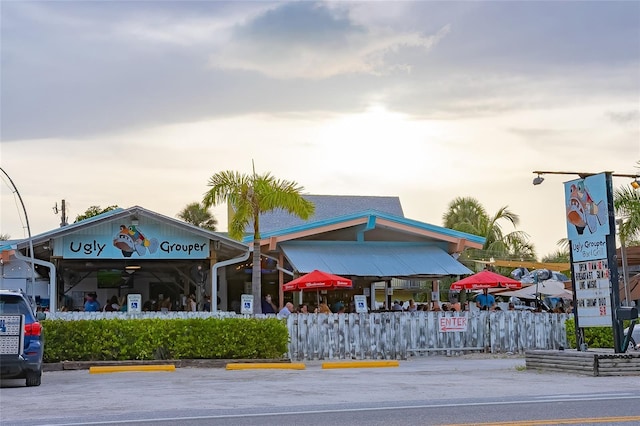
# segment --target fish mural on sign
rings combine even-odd
[[[128,227],[125,225],[120,225],[119,233],[114,238],[113,245],[121,251],[124,257],[131,257],[134,252],[140,256],[144,256],[148,252],[152,254],[156,252],[159,246],[159,241],[155,238],[147,239],[136,226],[132,225]]]
[[[567,221],[575,227],[578,235],[582,235],[587,227],[590,233],[595,233],[598,227],[607,223],[608,211],[604,199],[597,202],[593,200],[583,180],[576,183],[571,185],[570,190],[570,194],[567,207]]]

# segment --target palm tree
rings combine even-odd
[[[635,245],[640,237],[640,192],[629,186],[619,188],[614,191],[614,206],[616,213],[622,220],[619,229],[620,240],[623,245]]]
[[[522,231],[515,231],[505,234],[502,229],[500,222],[505,220],[515,227],[519,224],[519,216],[505,206],[499,209],[493,216],[489,215],[484,207],[479,201],[471,197],[458,197],[449,203],[447,212],[443,216],[444,227],[484,237],[486,240],[482,251],[471,251],[468,255],[485,255],[482,257],[516,257],[524,259],[535,259],[536,255],[534,246],[528,240],[528,235]]]
[[[303,198],[301,194],[304,188],[292,181],[278,180],[269,173],[256,176],[255,169],[252,175],[241,174],[233,171],[224,171],[217,173],[210,177],[207,185],[212,188],[204,194],[203,205],[206,208],[225,202],[229,204],[235,212],[228,225],[229,236],[240,241],[244,236],[248,225],[253,224],[253,257],[252,290],[254,305],[254,313],[262,313],[261,298],[261,261],[259,222],[260,214],[279,209],[284,210],[305,220],[313,214],[315,209],[314,204]]]
[[[185,206],[177,215],[177,217],[190,224],[212,231],[216,231],[217,220],[214,216],[203,204],[196,202],[192,202]]]

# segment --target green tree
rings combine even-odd
[[[106,212],[114,210],[119,207],[116,205],[109,206],[103,209],[99,206],[94,205],[89,207],[83,214],[78,215],[75,219],[74,223],[99,215]]]
[[[529,241],[528,235],[524,232],[517,230],[507,233],[503,231],[501,223],[506,221],[515,228],[519,223],[519,216],[505,206],[501,208],[494,214],[490,215],[479,201],[471,197],[458,197],[449,203],[448,208],[443,217],[443,227],[484,237],[486,240],[482,250],[469,250],[465,257],[478,257],[511,258],[515,257],[523,259],[532,260],[536,258],[535,248]]]
[[[218,222],[214,216],[203,204],[196,202],[192,202],[185,206],[177,215],[177,217],[190,224],[212,231],[216,231],[216,227]]]
[[[253,224],[253,253],[252,292],[254,300],[254,313],[262,313],[261,300],[261,259],[259,222],[260,214],[279,209],[284,210],[305,220],[311,216],[315,209],[314,204],[303,198],[301,194],[304,188],[300,186],[295,182],[277,179],[268,173],[256,175],[255,171],[250,175],[240,173],[232,171],[222,171],[210,177],[207,185],[212,188],[204,194],[203,205],[206,209],[224,202],[228,203],[235,213],[229,219],[228,230],[230,237],[239,240],[243,238],[248,225]]]
[[[629,186],[619,188],[614,191],[614,206],[617,216],[622,220],[618,229],[621,242],[625,245],[634,245],[639,242],[640,236],[640,192]]]

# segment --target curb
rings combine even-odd
[[[158,364],[156,365],[136,365],[108,366],[93,366],[89,368],[89,373],[92,374],[118,373],[119,372],[154,372],[161,371],[174,372],[176,368],[175,365],[163,364]]]
[[[352,368],[370,368],[393,367],[399,367],[399,361],[395,360],[379,360],[377,361],[358,361],[336,362],[326,362],[322,363],[322,369],[329,369]]]
[[[238,370],[261,369],[287,369],[304,370],[306,367],[306,365],[302,363],[230,363],[226,365],[226,370]]]

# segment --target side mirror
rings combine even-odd
[[[42,321],[46,319],[46,313],[41,311],[36,313],[36,318],[38,321]]]

